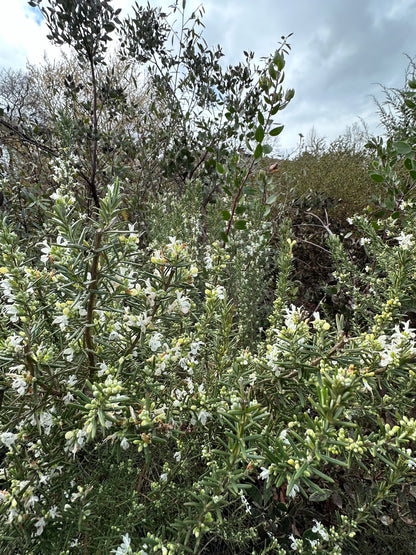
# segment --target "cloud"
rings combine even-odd
[[[255,51],[258,60],[274,51],[278,46],[282,36],[294,32],[290,40],[292,51],[287,60],[285,85],[296,90],[295,96],[288,108],[278,116],[285,129],[280,139],[281,148],[289,150],[297,146],[299,132],[305,135],[314,126],[318,135],[334,138],[362,117],[367,120],[373,133],[378,133],[376,108],[371,95],[380,95],[379,82],[388,87],[402,87],[407,61],[403,53],[415,56],[414,25],[416,18],[416,0],[290,0],[202,0],[205,12],[204,23],[204,37],[210,46],[222,45],[225,56],[224,63],[236,63],[241,60],[243,51]],[[0,65],[24,68],[27,56],[32,63],[41,61],[44,53],[53,58],[58,51],[46,38],[47,30],[38,13],[28,7],[26,0],[3,0],[2,15],[0,22]],[[122,16],[132,12],[133,0],[113,0],[114,8],[122,8]],[[166,11],[174,0],[154,0],[151,5],[160,5]],[[200,0],[187,0],[188,11],[198,9]]]
[[[46,25],[39,11],[29,6],[26,0],[15,0],[2,3],[2,16],[0,19],[0,67],[12,67],[16,69],[23,69],[28,61],[35,64],[41,62],[45,55],[52,58],[59,55],[59,50],[50,43],[46,37],[47,33]]]

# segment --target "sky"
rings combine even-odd
[[[292,154],[299,145],[300,133],[307,139],[312,135],[331,141],[344,133],[347,129],[364,121],[372,135],[382,135],[382,130],[378,124],[377,107],[373,99],[384,100],[380,84],[389,87],[403,87],[408,60],[406,56],[416,57],[416,0],[203,0],[204,11],[205,38],[209,46],[222,45],[226,63],[237,63],[243,59],[243,51],[254,51],[258,60],[275,51],[282,37],[294,33],[290,38],[291,52],[286,62],[285,75],[285,87],[295,89],[295,96],[288,107],[279,115],[277,123],[286,125],[277,146],[282,154]],[[1,13],[0,24],[0,67],[25,68],[26,62],[39,63],[46,53],[50,58],[59,56],[59,50],[46,39],[47,29],[38,12],[28,6],[26,0],[0,0]],[[121,16],[131,13],[132,0],[113,0],[113,6],[122,8]],[[168,7],[172,0],[151,1],[152,6]],[[187,6],[191,11],[202,3],[196,0],[187,0]]]

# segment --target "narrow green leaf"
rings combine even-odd
[[[375,452],[375,457],[377,457],[379,459],[389,467],[395,469],[396,467],[395,463],[392,461],[388,459],[378,451]]]
[[[348,462],[338,459],[331,457],[327,455],[321,454],[321,457],[324,461],[347,468],[349,468],[349,466]]]
[[[91,398],[86,395],[85,394],[84,392],[80,390],[76,390],[75,392],[74,390],[75,395],[84,401],[88,402],[88,404],[91,400]]]
[[[335,483],[333,479],[329,476],[325,474],[318,469],[314,467],[310,469],[318,476],[324,480],[330,483]]]
[[[316,491],[312,493],[309,497],[309,501],[316,502],[321,502],[326,500],[332,495],[332,491],[328,489],[323,489],[320,491]]]
[[[264,124],[264,117],[262,113],[263,112],[258,112],[257,117],[259,123],[262,127]]]
[[[98,408],[97,412],[100,423],[103,428],[105,428],[106,423],[106,419],[103,410],[100,408]]]
[[[94,440],[96,436],[97,428],[97,422],[95,418],[94,418],[91,424],[91,428],[90,435],[92,440]]]
[[[269,74],[272,80],[275,81],[277,78],[277,72],[273,64],[271,63],[269,66]]]
[[[256,160],[261,158],[263,153],[263,148],[261,144],[258,144],[254,152],[254,157]]]
[[[373,172],[371,173],[370,174],[370,178],[374,181],[378,183],[380,183],[384,181],[384,177],[377,173]]]
[[[246,148],[247,148],[249,152],[253,152],[253,148],[249,142],[247,138],[246,138],[245,142]]]
[[[228,221],[230,220],[231,216],[230,212],[225,210],[221,212],[222,218],[223,220]]]
[[[240,230],[247,229],[247,224],[246,220],[236,220],[234,223],[234,228]]]
[[[284,127],[285,126],[281,125],[273,129],[269,132],[269,135],[275,137],[273,136],[277,136],[283,131]]]
[[[259,125],[256,130],[255,133],[255,140],[259,143],[261,143],[263,141],[265,133],[262,125]]]
[[[222,164],[218,163],[216,165],[217,172],[220,174],[224,174],[224,168]]]
[[[266,204],[269,205],[270,205],[276,202],[278,195],[276,194],[272,194],[274,195],[270,195],[266,200]]]

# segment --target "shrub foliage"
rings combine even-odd
[[[336,234],[322,221],[333,266],[331,294],[344,301],[330,311],[327,304],[302,306],[297,297],[296,232],[289,217],[291,204],[283,204],[260,160],[271,151],[266,141],[283,130],[274,119],[294,95],[282,90],[283,70],[289,49],[286,39],[261,69],[241,65],[225,70],[195,34],[185,32],[188,50],[173,54],[166,46],[171,37],[168,16],[158,10],[137,8],[134,17],[122,23],[107,1],[61,1],[43,7],[54,40],[74,45],[78,63],[89,61],[91,121],[71,120],[84,127],[69,140],[61,125],[50,130],[54,148],[31,138],[43,172],[50,167],[49,183],[25,185],[37,199],[23,215],[13,179],[23,179],[27,153],[21,141],[29,136],[32,121],[3,121],[3,127],[15,133],[10,160],[3,160],[4,217],[0,224],[0,338],[1,548],[3,553],[135,553],[343,553],[384,552],[379,538],[405,553],[414,551],[414,540],[405,530],[415,524],[416,346],[415,313],[416,207],[412,202],[415,177],[415,145],[404,136],[379,149],[369,174],[381,192],[378,205],[348,220],[351,231]],[[156,132],[154,143],[138,153],[148,163],[160,140],[167,158],[160,160],[157,185],[121,162],[106,174],[103,123],[97,97],[107,42],[118,26],[122,29],[122,56],[156,64],[150,70],[156,98],[148,113]],[[78,10],[84,26],[105,20],[104,31],[90,43],[84,27],[72,28],[71,10]],[[157,111],[170,116],[172,143],[168,143]],[[197,65],[207,63],[212,71],[205,89]],[[182,70],[172,76],[168,58],[175,55]],[[191,84],[196,98],[192,109],[185,103]],[[126,114],[112,96],[113,116]],[[359,243],[361,257],[351,256],[351,242]],[[142,138],[132,135],[128,148],[137,149]],[[226,71],[228,88],[214,88]],[[157,66],[166,80],[157,78]],[[132,119],[125,122],[127,136]]]

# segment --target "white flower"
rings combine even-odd
[[[413,235],[411,234],[407,234],[407,235],[402,231],[398,237],[396,238],[399,243],[400,247],[405,250],[409,249],[413,244]]]
[[[45,239],[44,241],[40,243],[39,242],[37,246],[42,246],[41,251],[43,253],[40,258],[41,262],[43,262],[45,265],[49,260],[50,255],[51,251],[51,248],[46,241]]]
[[[18,320],[18,309],[15,305],[9,304],[4,306],[4,312],[9,315],[11,323],[12,322],[17,322]]]
[[[27,508],[32,507],[39,501],[39,497],[36,495],[33,494],[29,496],[25,502],[25,505]],[[42,530],[43,532],[43,529]]]
[[[174,453],[174,457],[176,461],[176,462],[180,462],[181,458],[181,451],[179,451]]]
[[[160,476],[160,480],[162,480],[162,481],[166,482],[168,478],[167,473],[162,473]]]
[[[410,328],[410,319],[403,324],[403,330],[401,333],[406,337],[415,338],[416,336],[415,332],[416,330],[415,328]],[[395,327],[395,328],[396,329],[398,326]]]
[[[380,355],[381,358],[380,363],[381,367],[385,367],[394,362],[397,360],[397,355],[398,355],[400,351],[400,347],[396,344],[393,341],[391,345],[387,345],[383,351]]]
[[[223,300],[224,299],[226,294],[225,289],[223,286],[217,285],[215,288],[216,293],[219,299]]]
[[[35,524],[36,531],[36,535],[39,536],[42,534],[46,523],[44,517],[42,517],[38,519],[38,520]]]
[[[49,514],[52,519],[56,518],[59,514],[59,510],[57,506],[55,505],[51,507],[49,511]]]
[[[120,333],[115,330],[112,330],[109,335],[108,338],[110,341],[114,341],[120,338],[122,338],[121,337]]]
[[[198,419],[201,423],[201,424],[205,426],[208,418],[209,417],[212,415],[207,411],[203,409],[198,413]]]
[[[71,403],[75,400],[75,397],[71,394],[73,393],[69,392],[63,397],[64,404],[67,405]]]
[[[10,346],[14,348],[15,352],[17,352],[21,351],[23,347],[21,344],[23,340],[23,337],[15,334],[12,334],[8,339]]]
[[[190,300],[186,297],[185,297],[181,291],[177,291],[176,293],[177,297],[177,303],[179,304],[180,310],[183,314],[187,314],[189,311],[191,304]]]
[[[11,432],[3,432],[0,436],[0,442],[2,442],[5,446],[9,448],[10,447],[14,444],[18,436],[15,434]]]
[[[292,488],[290,492],[288,494],[292,499],[296,497],[296,496],[299,491],[299,487],[295,484]]]
[[[245,506],[245,512],[251,514],[251,507],[246,498],[242,490],[239,491],[242,504]]]
[[[39,416],[39,423],[46,435],[49,435],[51,428],[53,424],[52,415],[50,412],[44,411],[46,412],[41,412]],[[30,422],[34,427],[37,423],[37,421],[33,415]]]
[[[115,555],[126,555],[130,553],[132,553],[130,545],[131,544],[131,540],[128,533],[126,533],[122,538],[122,544],[116,549],[118,550],[112,550],[111,553],[115,553]]]
[[[120,445],[122,448],[122,449],[126,450],[128,449],[130,445],[128,441],[124,436],[120,443]]]
[[[66,328],[68,324],[69,320],[67,315],[63,314],[62,315],[56,316],[52,323],[55,324],[59,324],[61,330],[64,331]]]
[[[285,429],[281,431],[279,435],[279,439],[281,439],[285,444],[289,445],[290,443],[286,436],[287,436],[288,431],[289,430]]]
[[[260,473],[259,478],[260,479],[268,481],[270,477],[270,470],[264,467],[261,467],[262,472]]]
[[[317,533],[326,541],[330,538],[329,537],[328,533],[321,523],[315,519],[313,520],[315,523],[315,524],[312,529],[312,532]]]
[[[42,484],[47,484],[51,476],[52,475],[44,474],[40,474],[39,477],[39,483]]]
[[[107,373],[108,368],[107,364],[105,362],[101,362],[103,363],[98,364],[99,369],[97,373],[97,375],[100,377]]]
[[[292,533],[289,537],[292,543],[291,544],[291,549],[295,551],[297,551],[297,540],[295,538],[293,534]]]
[[[181,368],[186,369],[188,368],[188,359],[186,357],[182,357],[179,361],[179,366],[181,366]]]
[[[205,344],[201,341],[197,341],[199,342],[195,342],[191,343],[190,348],[190,352],[193,356],[194,355],[198,354],[198,352],[201,346]]]
[[[50,197],[51,199],[55,201],[61,198],[60,190],[58,188],[58,190],[51,194]]]
[[[15,519],[15,518],[19,516],[19,513],[16,508],[12,507],[11,507],[9,511],[8,518],[8,523],[12,523]]]
[[[87,433],[85,430],[81,429],[73,432],[70,431],[66,433],[65,437],[67,441],[67,445],[66,450],[70,450],[74,455],[83,447]]]
[[[42,427],[46,435],[49,435],[50,431],[53,424],[52,414],[49,412],[42,412],[39,417],[40,426]]]
[[[144,333],[146,330],[146,328],[149,324],[151,320],[151,318],[147,315],[146,311],[138,316],[137,317],[136,325],[140,326],[142,332]]]
[[[80,303],[80,301],[78,301],[72,305],[72,310],[77,310],[80,317],[86,316],[87,315],[87,311]]]
[[[68,241],[63,237],[60,235],[59,234],[56,240],[56,243],[60,246],[66,246],[68,245]]]
[[[77,379],[75,374],[72,374],[68,377],[67,382],[67,386],[69,387],[73,387],[75,384]]]
[[[158,350],[161,346],[161,337],[162,337],[160,333],[156,333],[154,334],[153,334],[149,341],[149,345],[150,349],[154,352]]]
[[[301,309],[292,304],[290,307],[285,309],[286,316],[284,322],[285,322],[285,326],[290,330],[294,331],[301,320],[302,318]]]
[[[74,354],[74,351],[72,347],[67,347],[63,352],[63,354],[68,362],[72,362]]]
[[[18,395],[24,395],[28,387],[28,383],[27,382],[23,377],[19,375],[15,375],[14,377],[11,385],[13,390],[17,391]]]
[[[213,269],[213,262],[211,258],[209,253],[207,254],[206,254],[203,260],[204,260],[205,267],[208,271],[209,270]]]

